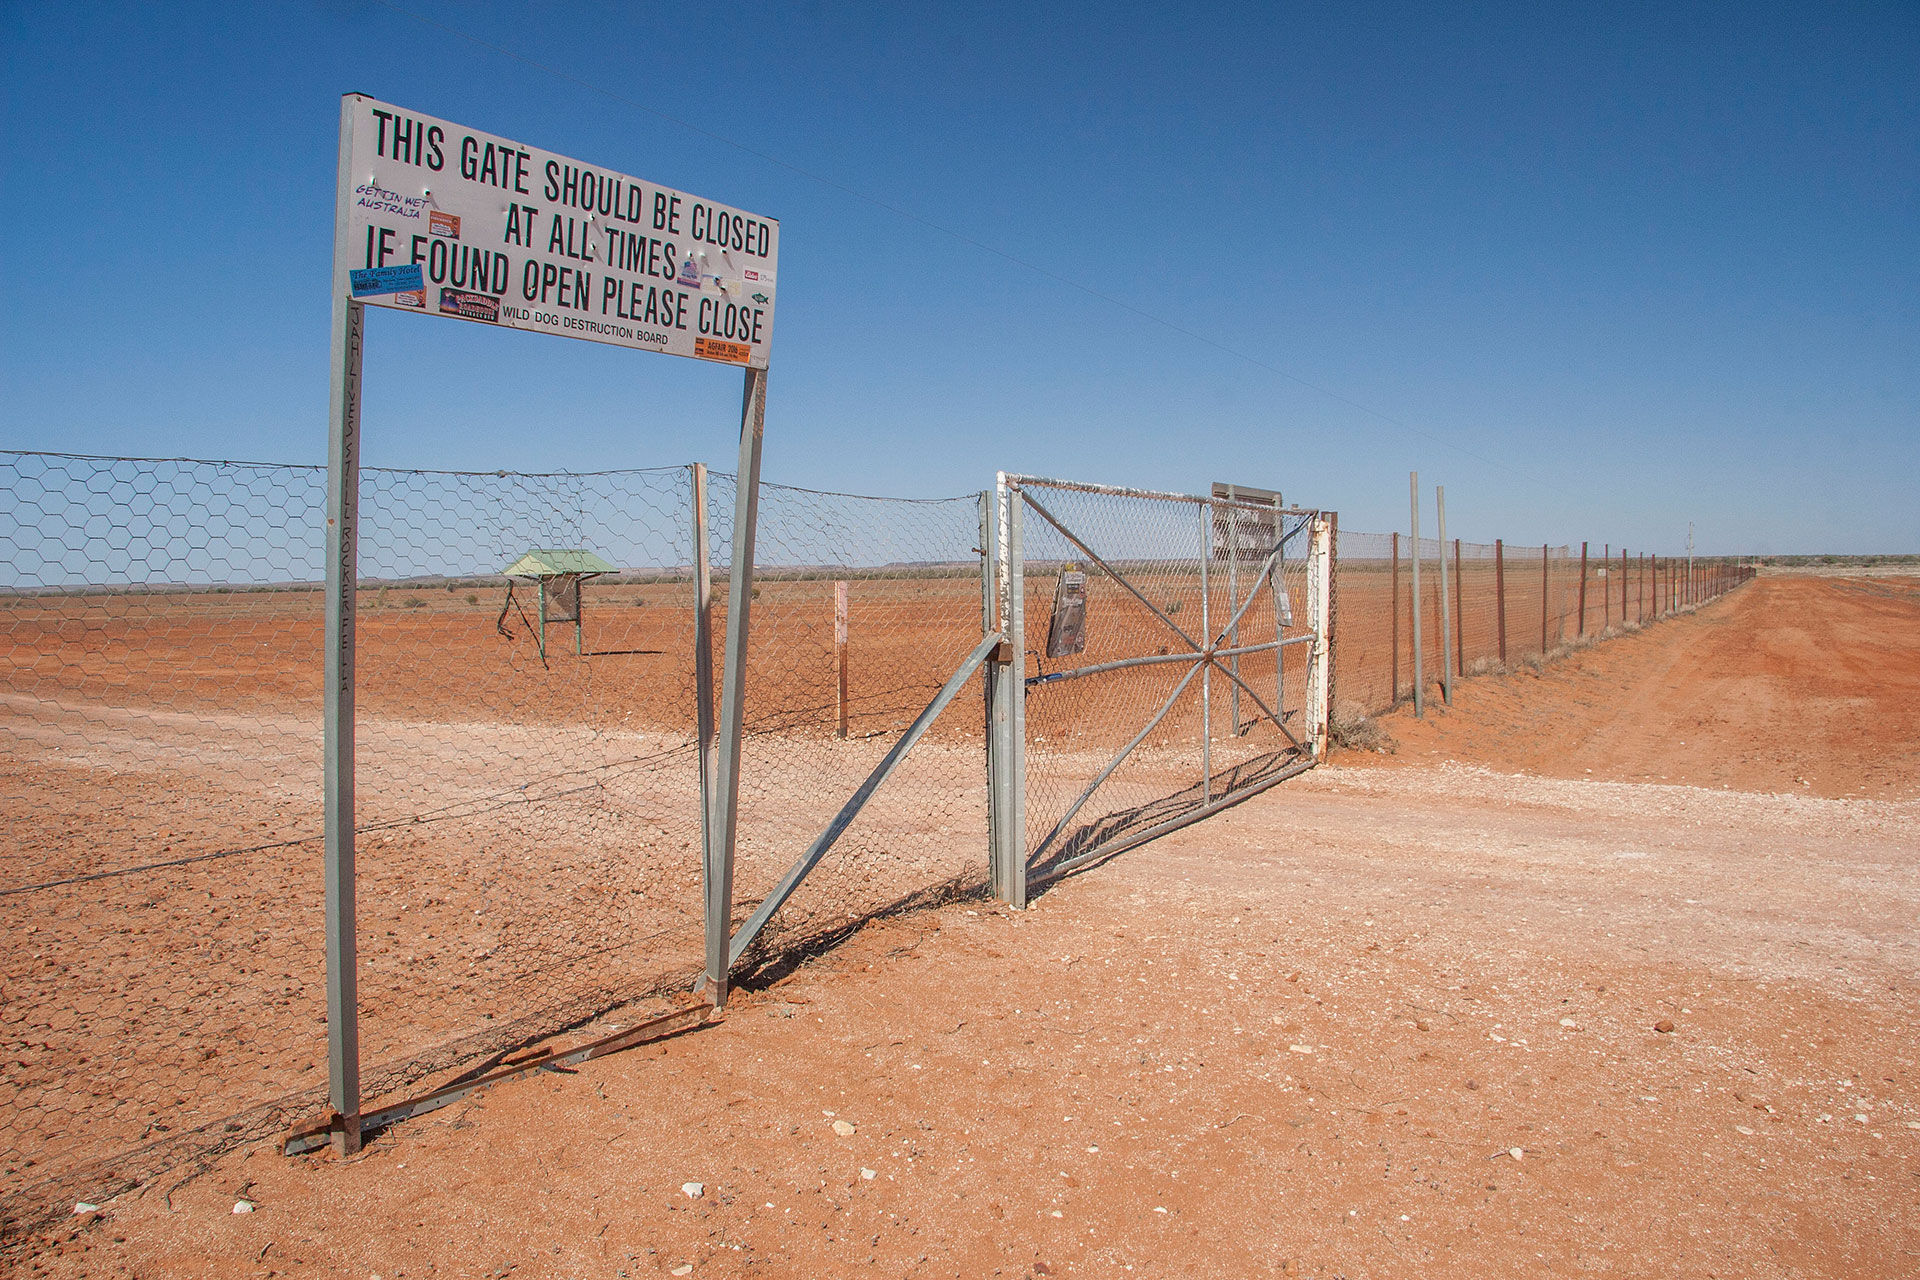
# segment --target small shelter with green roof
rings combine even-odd
[[[502,571],[508,577],[537,581],[539,588],[539,607],[537,611],[537,640],[542,661],[546,656],[546,623],[551,622],[573,622],[576,630],[576,654],[584,651],[582,616],[582,584],[591,578],[615,572],[616,568],[587,549],[535,549],[530,550]],[[509,584],[509,600],[511,604],[512,588]]]

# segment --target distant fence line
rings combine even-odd
[[[1336,542],[1334,652],[1335,700],[1351,713],[1377,714],[1413,697],[1415,676],[1414,613],[1421,610],[1419,669],[1428,688],[1438,687],[1447,673],[1469,676],[1539,664],[1572,646],[1701,605],[1749,580],[1756,572],[1750,557],[1666,557],[1607,544],[1572,545],[1447,542],[1404,535],[1340,530]],[[1420,561],[1420,601],[1413,599],[1415,554]]]

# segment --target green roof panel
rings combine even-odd
[[[536,548],[530,550],[502,571],[507,576],[547,577],[568,574],[603,574],[617,572],[614,567],[590,551],[583,549],[547,549]]]

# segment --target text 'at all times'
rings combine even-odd
[[[742,262],[766,259],[770,253],[771,225],[670,191],[650,190],[629,179],[552,159],[535,168],[530,151],[462,135],[450,145],[444,128],[375,108],[377,155],[525,199],[509,198],[499,250],[457,239],[368,225],[363,266],[419,263],[429,281],[505,298],[510,292],[529,303],[579,311],[742,342],[762,340],[766,299],[697,297],[685,253],[701,246],[739,256]],[[524,249],[538,257],[509,254],[508,249]]]

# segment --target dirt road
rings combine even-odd
[[[1346,759],[1054,888],[1019,916],[974,901],[871,925],[834,953],[736,1001],[722,1025],[566,1074],[516,1082],[390,1132],[349,1165],[251,1147],[120,1197],[10,1256],[16,1268],[54,1275],[973,1276],[1912,1276],[1920,1263],[1920,866],[1920,600],[1899,585],[1767,579],[1701,611],[1585,652],[1545,674],[1468,682],[1450,713],[1390,719],[1399,755]]]

